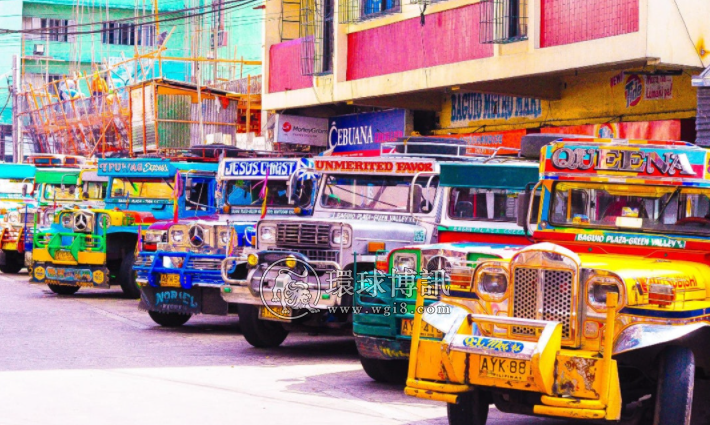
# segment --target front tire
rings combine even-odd
[[[447,403],[447,414],[450,425],[485,425],[488,415],[490,400],[489,394],[477,390],[471,392],[463,393],[458,396],[458,404]]]
[[[140,296],[140,291],[135,278],[135,273],[133,269],[135,253],[131,252],[124,257],[121,263],[118,274],[118,281],[126,297],[132,299],[138,299]]]
[[[659,368],[659,376],[657,386],[653,425],[689,425],[692,411],[695,370],[695,364],[692,350],[684,347],[672,346],[662,352]]]
[[[8,251],[10,252],[5,252],[5,264],[0,265],[0,271],[6,274],[15,274],[19,272],[24,266],[24,256],[13,251]]]
[[[369,377],[378,382],[403,385],[406,381],[408,369],[408,361],[404,360],[388,360],[367,358],[360,356],[361,365]]]
[[[157,312],[153,311],[148,311],[149,315],[154,322],[164,327],[177,327],[181,326],[187,322],[192,316],[188,314],[174,313]]]
[[[239,321],[242,333],[249,344],[258,348],[269,348],[278,347],[284,341],[289,332],[279,323],[262,320],[258,317],[259,310],[258,306],[243,304],[239,304],[238,309]]]
[[[77,292],[80,288],[81,287],[76,286],[62,285],[52,284],[48,284],[49,289],[53,292],[59,295],[72,295]]]

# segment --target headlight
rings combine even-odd
[[[98,216],[98,224],[101,229],[106,229],[110,227],[110,217],[107,215],[103,214]]]
[[[8,213],[7,219],[9,223],[15,223],[13,224],[19,223],[20,219],[20,215],[19,212],[15,211],[11,211],[13,212]]]
[[[486,271],[480,275],[479,288],[483,292],[494,295],[502,295],[507,291],[508,283],[507,275],[501,272]]]
[[[265,242],[274,242],[276,237],[276,230],[275,226],[271,225],[263,225],[259,227],[259,240]]]
[[[346,248],[350,246],[351,240],[351,234],[348,228],[342,227],[344,228],[337,228],[332,230],[331,235],[331,242],[333,246],[338,247],[342,246]]]
[[[153,244],[157,244],[158,243],[163,242],[163,238],[166,234],[166,230],[147,230],[145,234],[145,242]]]
[[[392,265],[395,272],[402,273],[413,273],[417,271],[417,255],[413,253],[395,253],[392,260]]]
[[[60,220],[63,227],[68,228],[72,228],[72,217],[71,213],[65,213],[60,216]]]
[[[228,245],[231,237],[231,233],[229,229],[224,227],[219,227],[218,230],[218,245],[224,246]]]
[[[593,309],[599,311],[604,311],[606,308],[607,295],[611,292],[618,294],[619,306],[621,306],[622,294],[621,283],[617,278],[606,276],[596,276],[591,279],[587,285],[587,298],[588,302]]]
[[[180,244],[182,244],[185,240],[185,233],[184,228],[181,227],[177,228],[171,228],[169,232],[169,241],[173,243]]]
[[[44,216],[44,220],[43,224],[44,226],[48,226],[52,224],[54,222],[55,214],[54,212],[50,211],[51,212],[47,212]]]

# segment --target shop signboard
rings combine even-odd
[[[330,127],[328,131],[328,146],[333,155],[362,156],[376,156],[380,154],[380,147],[381,143],[393,141],[405,135],[406,121],[406,109],[394,109],[378,112],[355,114],[330,118]]]

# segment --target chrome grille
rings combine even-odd
[[[550,270],[518,267],[514,269],[513,296],[513,318],[535,319],[562,323],[562,339],[568,339],[571,335],[571,319],[573,272],[564,270]],[[515,326],[511,328],[513,334],[535,336],[535,329],[530,327]],[[538,299],[542,301],[542,306],[538,305]],[[538,318],[538,311],[542,314]]]
[[[192,269],[203,270],[220,270],[221,266],[221,260],[218,258],[191,258],[189,262],[188,267]]]
[[[338,262],[338,256],[339,252],[336,250],[328,250],[306,249],[294,249],[293,251],[297,252],[306,256],[309,260],[316,261],[331,261]]]
[[[277,244],[284,246],[299,246],[330,247],[330,226],[322,224],[290,223],[281,223],[277,225]]]

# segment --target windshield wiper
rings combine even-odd
[[[678,186],[672,193],[668,200],[661,208],[659,212],[659,214],[656,220],[655,221],[659,223],[666,209],[676,195],[678,195],[682,187]]]

